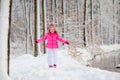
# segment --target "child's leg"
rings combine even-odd
[[[56,66],[57,62],[57,49],[53,49],[53,66],[55,64]]]
[[[52,49],[47,49],[47,61],[49,66],[52,65],[53,65],[53,53]]]

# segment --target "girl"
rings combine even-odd
[[[69,46],[69,42],[66,40],[65,40],[59,36],[59,35],[56,29],[55,28],[54,24],[53,23],[52,21],[49,26],[49,28],[47,34],[43,37],[41,38],[36,40],[36,43],[42,42],[46,40],[47,40],[46,49],[47,47],[47,59],[49,67],[50,68],[56,68],[57,66],[56,59],[57,55],[56,57],[56,52],[57,48],[59,48],[57,40],[58,41],[59,41],[65,44],[68,44]]]

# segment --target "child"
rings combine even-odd
[[[52,21],[49,26],[49,28],[47,34],[43,37],[39,39],[36,40],[36,43],[42,42],[46,40],[47,40],[46,48],[47,50],[47,59],[49,67],[50,68],[56,68],[57,66],[56,59],[57,55],[56,57],[56,52],[57,48],[59,48],[57,40],[58,41],[59,41],[65,44],[68,44],[69,46],[69,42],[66,40],[65,40],[59,36],[59,35],[56,29],[55,28],[54,24],[53,23]]]

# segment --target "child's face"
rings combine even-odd
[[[50,28],[50,32],[53,33],[54,33],[55,29],[54,31],[54,28]]]

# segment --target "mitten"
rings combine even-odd
[[[36,43],[39,43],[38,40],[35,40]]]
[[[64,42],[68,45],[69,45],[69,42],[67,41]]]

